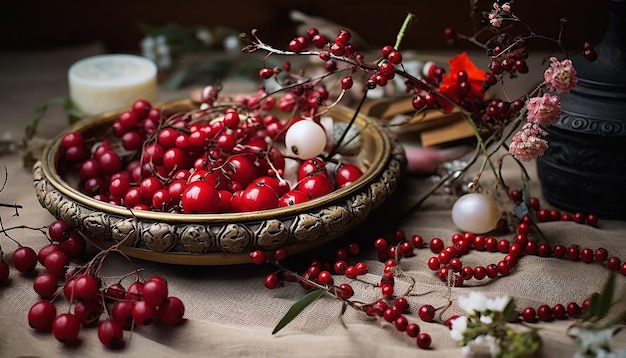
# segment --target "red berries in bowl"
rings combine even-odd
[[[137,210],[187,214],[211,214],[237,212],[253,212],[295,205],[329,194],[358,180],[364,174],[353,158],[337,155],[330,159],[325,158],[329,144],[327,131],[333,129],[332,124],[323,124],[333,118],[309,118],[297,117],[283,123],[277,117],[262,110],[253,110],[241,105],[188,110],[184,112],[167,113],[144,100],[137,100],[133,106],[115,117],[112,123],[112,137],[87,136],[80,131],[70,131],[61,138],[60,150],[64,159],[77,167],[80,191],[97,200]],[[293,190],[297,191],[282,199],[283,195]],[[58,241],[63,240],[62,233],[56,236]],[[331,172],[326,166],[332,161]]]

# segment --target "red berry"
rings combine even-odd
[[[341,79],[341,88],[344,90],[350,89],[353,85],[353,80],[351,76],[347,76]]]
[[[62,242],[68,239],[70,234],[72,230],[66,222],[61,220],[56,220],[49,225],[48,230],[49,235],[51,240],[58,242]]]
[[[567,314],[572,318],[576,318],[580,317],[581,313],[582,313],[580,307],[577,303],[573,302],[570,302],[567,306],[566,311],[567,309]]]
[[[487,266],[486,267],[486,272],[488,277],[490,278],[494,278],[498,276],[499,270],[498,266],[495,264],[491,264]]]
[[[608,252],[606,249],[602,248],[597,248],[599,249],[596,249],[594,254],[595,258],[598,262],[604,262],[608,257]]]
[[[133,324],[133,319],[132,312],[135,302],[131,301],[123,300],[115,302],[111,310],[111,319],[118,323],[123,329],[130,329]]]
[[[101,300],[96,300],[92,301],[78,301],[74,307],[74,314],[79,320],[83,327],[91,327],[95,325],[99,320],[100,316],[103,311],[103,306]]]
[[[266,256],[263,251],[259,250],[255,250],[249,253],[251,261],[255,264],[262,264],[266,262]]]
[[[168,286],[166,282],[162,280],[150,279],[144,285],[142,293],[143,300],[148,304],[154,306],[160,306],[168,296]]]
[[[548,257],[551,255],[552,251],[552,250],[549,244],[547,243],[540,243],[537,249],[537,254],[541,257]]]
[[[421,307],[420,308],[418,314],[420,318],[421,319],[426,322],[431,322],[434,320],[436,311],[434,307],[431,305],[425,305]]]
[[[432,238],[429,245],[432,252],[437,254],[441,252],[443,250],[444,246],[443,240],[442,240],[439,238]]]
[[[275,272],[271,272],[266,275],[264,280],[264,284],[266,288],[271,289],[278,287],[280,280],[279,275]]]
[[[72,344],[78,340],[78,336],[80,331],[80,323],[78,319],[72,314],[68,313],[64,313],[56,317],[53,322],[52,327],[52,332],[54,337],[60,342],[68,344]]]
[[[32,328],[37,330],[46,332],[51,330],[54,321],[56,317],[56,308],[52,302],[46,300],[42,300],[34,304],[30,309],[28,313],[28,323]]]
[[[420,332],[420,328],[418,324],[414,323],[410,323],[406,328],[406,333],[411,337],[417,337]]]
[[[612,256],[614,257],[610,257],[607,261],[607,266],[610,270],[615,271],[620,271],[621,261],[618,257]]]
[[[45,259],[50,252],[56,251],[60,251],[60,247],[59,245],[55,243],[51,243],[42,247],[39,251],[37,255],[39,263],[44,264]]]
[[[416,342],[417,342],[417,346],[421,349],[428,349],[430,348],[432,343],[432,339],[430,335],[422,332],[418,334]]]
[[[51,298],[56,292],[58,288],[58,280],[57,276],[47,272],[41,274],[36,277],[33,283],[34,291],[38,294],[43,298]]]
[[[381,287],[381,292],[384,298],[385,297],[386,299],[390,299],[393,297],[394,291],[394,286],[391,284],[383,284]]]
[[[287,258],[287,250],[284,248],[279,248],[275,250],[274,255],[274,259],[277,261],[281,261]]]
[[[317,279],[319,283],[323,285],[330,286],[333,284],[333,279],[332,274],[328,271],[321,271],[318,275]]]
[[[567,311],[565,307],[561,304],[556,304],[552,309],[553,314],[555,319],[561,319],[565,317],[567,313]]]
[[[81,133],[73,131],[69,132],[62,137],[61,142],[61,147],[66,150],[72,147],[82,147],[84,144],[84,139]]]
[[[566,254],[568,259],[574,261],[576,261],[580,259],[580,250],[578,246],[576,245],[572,245],[567,249],[567,253]]]
[[[528,307],[524,309],[522,313],[522,317],[524,321],[529,323],[533,323],[537,321],[537,318],[535,309],[531,307]]]
[[[133,102],[131,109],[139,119],[143,119],[147,118],[148,114],[150,111],[152,107],[150,102],[144,99],[139,99]]]
[[[73,289],[73,296],[75,300],[82,301],[95,301],[98,297],[99,290],[99,286],[96,280],[91,276],[84,274],[78,277],[74,280]]]
[[[211,184],[205,181],[195,181],[187,186],[182,194],[181,203],[182,210],[186,213],[214,213],[219,211],[219,199],[218,190]]]
[[[553,256],[557,258],[561,258],[565,257],[567,253],[567,249],[564,245],[560,244],[558,244],[554,247],[553,252]]]
[[[274,71],[272,69],[266,68],[262,68],[259,72],[259,76],[264,79],[268,79],[270,78],[274,75]]]
[[[21,246],[13,252],[12,258],[13,260],[13,265],[19,272],[23,273],[27,273],[32,272],[35,268],[38,261],[36,252],[32,248],[24,246]]]
[[[333,267],[333,269],[334,273],[340,275],[344,275],[348,266],[347,262],[343,260],[340,260],[336,261]]]
[[[387,59],[389,62],[395,65],[397,65],[401,63],[402,61],[402,56],[400,52],[396,51],[393,51],[388,54]]]
[[[344,299],[348,299],[353,296],[354,292],[353,289],[350,284],[344,283],[337,287],[336,289],[336,293],[338,297]]]
[[[405,332],[408,325],[409,325],[408,320],[405,316],[402,315],[399,317],[395,319],[394,324],[397,330],[403,332],[404,330]]]
[[[44,264],[48,272],[60,278],[64,276],[66,271],[67,266],[69,263],[69,259],[67,255],[61,251],[53,251],[48,254],[45,259]]]
[[[487,272],[484,266],[476,266],[474,269],[474,278],[477,278],[475,279],[480,280],[487,276]]]
[[[150,325],[156,320],[157,316],[157,309],[153,306],[144,301],[139,301],[134,304],[132,311],[132,317],[135,322],[139,325],[145,326]]]
[[[110,349],[118,349],[124,346],[123,331],[122,326],[116,322],[110,319],[108,319],[100,323],[98,327],[98,336],[101,343],[105,346]]]
[[[165,299],[165,300],[159,307],[157,313],[158,320],[163,323],[170,325],[178,324],[182,322],[185,310],[183,302],[178,297],[170,296]]]
[[[545,321],[551,321],[553,318],[553,313],[551,308],[547,305],[541,305],[537,310],[537,315],[540,320]]]
[[[87,244],[85,238],[80,233],[76,231],[72,231],[69,236],[68,239],[60,243],[59,247],[62,252],[66,254],[69,259],[75,259],[80,257],[84,252],[86,248]]]
[[[586,263],[590,263],[593,262],[594,257],[594,253],[592,249],[588,248],[583,248],[580,252],[580,257],[582,261]]]

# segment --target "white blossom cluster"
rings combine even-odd
[[[140,43],[141,51],[143,56],[152,60],[155,62],[159,69],[169,69],[172,65],[171,51],[167,41],[166,37],[162,35],[158,35],[156,36],[148,36],[142,39]]]
[[[492,298],[488,298],[484,293],[476,291],[471,291],[469,295],[459,297],[458,304],[468,314],[459,317],[451,321],[451,337],[457,341],[464,342],[464,346],[460,349],[464,357],[498,357],[502,351],[497,337],[493,336],[488,333],[480,334],[471,333],[472,329],[478,326],[488,326],[494,323],[495,318],[501,316],[504,311],[511,300],[508,296],[503,296]],[[467,337],[474,337],[468,341]]]
[[[614,326],[600,329],[576,327],[572,327],[568,332],[576,341],[577,345],[577,351],[574,356],[574,358],[626,358],[626,349],[616,352],[612,352],[610,348],[610,344],[617,329],[618,328]]]

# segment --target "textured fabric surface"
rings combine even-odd
[[[292,284],[275,290],[266,290],[262,279],[271,268],[251,264],[231,267],[178,266],[133,260],[136,266],[144,269],[144,277],[159,273],[168,279],[171,294],[180,297],[186,305],[186,322],[178,327],[150,326],[137,328],[132,334],[126,334],[127,346],[120,352],[107,351],[98,341],[96,329],[82,329],[80,344],[74,347],[63,346],[49,334],[39,334],[27,326],[27,311],[38,298],[32,287],[33,277],[22,276],[12,269],[9,284],[0,288],[0,357],[92,357],[109,355],[120,357],[239,357],[243,356],[266,357],[400,357],[413,355],[439,357],[459,356],[460,352],[444,325],[421,322],[413,313],[408,317],[433,336],[433,350],[418,351],[414,340],[385,322],[379,322],[349,308],[340,319],[341,304],[329,298],[318,300],[279,333],[271,336],[272,329],[289,308],[304,293],[300,287]],[[51,98],[67,94],[67,69],[75,60],[101,52],[101,47],[95,46],[41,52],[0,54],[0,134],[21,138],[25,124],[33,117],[35,108]],[[519,307],[583,301],[591,293],[600,289],[608,273],[604,265],[573,262],[551,258],[524,257],[508,278],[467,282],[492,297],[505,294],[516,298]],[[362,279],[378,283],[383,266],[375,257],[370,244],[377,235],[388,235],[389,223],[431,187],[428,177],[406,177],[393,197],[363,225],[337,242],[316,250],[314,254],[332,253],[337,244],[358,241],[363,249],[362,257],[370,266],[370,273]],[[0,203],[18,203],[23,206],[17,217],[10,209],[0,209],[4,226],[26,225],[34,227],[48,225],[54,218],[39,205],[35,196],[30,169],[21,166],[20,152],[0,157],[0,165],[6,165],[9,174],[6,187],[0,194]],[[550,243],[573,244],[592,248],[605,247],[611,255],[626,259],[626,222],[602,220],[597,228],[566,222],[543,223],[541,228]],[[418,250],[415,257],[402,261],[402,268],[417,281],[409,301],[413,312],[424,303],[440,308],[472,289],[467,287],[449,289],[433,275],[425,263],[432,254],[427,250]],[[451,200],[445,195],[434,195],[418,210],[401,222],[401,226],[409,235],[418,234],[425,238],[440,237],[447,243],[456,231],[450,216]],[[544,344],[538,357],[573,356],[573,341],[564,333],[572,321],[558,321],[539,325]],[[52,107],[41,124],[42,137],[53,137],[67,124],[63,111]],[[498,253],[473,252],[462,259],[464,264],[473,266],[495,263],[503,256]],[[46,244],[45,238],[36,231],[18,231],[13,236],[22,243],[37,249]],[[107,275],[125,274],[133,267],[119,256],[111,256],[105,265]],[[504,176],[511,187],[521,187],[519,168],[505,162]],[[363,284],[355,283],[356,299],[367,301],[377,296],[379,290]],[[8,262],[16,244],[0,235],[0,245]],[[531,185],[533,195],[542,198],[534,167],[531,163],[527,167],[533,178]],[[443,319],[462,312],[454,303],[443,315]],[[187,93],[161,92],[162,99],[179,98]],[[398,277],[396,290],[407,289],[409,282]],[[57,307],[61,312],[68,309],[65,299],[58,299]],[[309,259],[307,254],[290,259],[292,264]],[[618,276],[618,284],[623,290],[626,278]],[[618,339],[623,347],[626,336],[622,333]]]

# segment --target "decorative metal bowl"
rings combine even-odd
[[[326,243],[343,235],[365,220],[370,212],[377,207],[394,192],[406,163],[403,147],[374,119],[359,114],[355,122],[361,132],[363,143],[362,150],[355,159],[364,173],[362,177],[350,185],[318,198],[294,206],[244,213],[196,214],[179,214],[137,210],[132,212],[124,207],[96,200],[80,192],[77,188],[76,174],[66,169],[60,154],[60,142],[63,135],[70,131],[82,132],[84,137],[102,135],[119,116],[120,112],[111,112],[96,117],[86,118],[68,128],[46,147],[39,162],[33,168],[35,190],[40,204],[57,218],[65,221],[73,228],[79,231],[93,244],[100,248],[106,248],[123,240],[120,250],[132,257],[159,262],[189,265],[224,265],[249,263],[249,252],[260,249],[270,253],[282,246],[291,254],[305,251]],[[197,106],[190,100],[178,100],[158,106],[166,113],[191,110]],[[336,106],[329,114],[336,121],[349,121],[354,113],[349,108]]]

